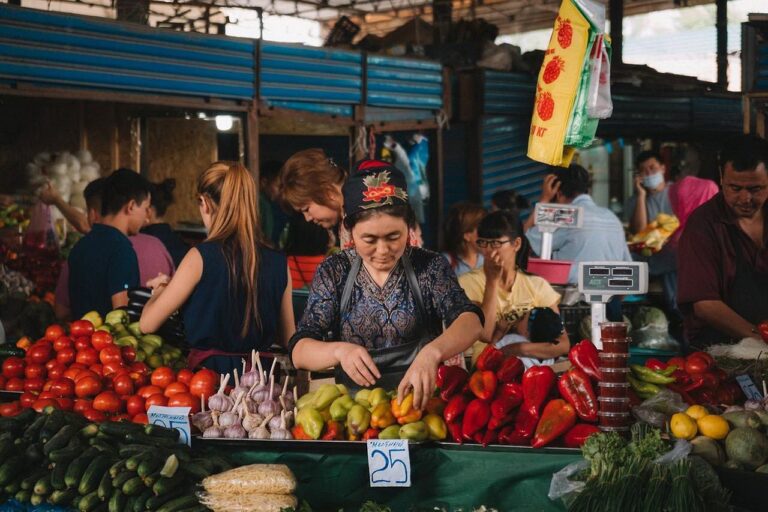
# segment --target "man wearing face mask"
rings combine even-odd
[[[687,340],[692,347],[701,348],[714,343],[735,342],[745,337],[757,337],[755,327],[757,323],[768,319],[768,246],[766,242],[768,217],[766,202],[768,198],[768,142],[750,136],[741,136],[728,142],[721,152],[719,160],[722,191],[691,214],[679,243],[678,288],[678,303],[685,316],[685,328]]]
[[[660,213],[673,214],[672,208],[669,197],[669,191],[664,177],[666,169],[658,153],[651,151],[643,151],[638,156],[636,160],[637,173],[635,177],[635,195],[628,200],[626,211],[629,216],[630,232],[636,233],[646,228],[649,223],[655,220]]]

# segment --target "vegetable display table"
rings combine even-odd
[[[456,445],[452,443],[413,445],[410,451],[413,485],[409,488],[370,488],[365,443],[328,442],[322,445],[308,442],[305,449],[302,442],[280,443],[271,448],[263,443],[254,444],[252,448],[242,443],[204,443],[198,443],[196,449],[229,457],[237,464],[272,463],[286,464],[294,473],[298,481],[297,496],[310,504],[314,511],[358,510],[361,504],[369,500],[388,505],[395,511],[418,510],[432,510],[436,506],[448,511],[461,510],[468,512],[483,505],[503,511],[520,510],[563,510],[561,504],[550,501],[547,496],[552,474],[580,458],[580,451],[563,449],[534,449],[502,446],[483,448],[477,445]]]

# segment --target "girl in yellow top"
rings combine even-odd
[[[485,318],[480,342],[475,344],[473,352],[476,358],[487,343],[497,343],[514,329],[521,318],[532,309],[538,307],[549,307],[557,313],[560,296],[546,280],[523,271],[527,263],[528,247],[518,216],[511,211],[496,211],[486,216],[479,224],[477,244],[483,252],[484,260],[483,267],[464,274],[459,278],[459,282],[470,300],[481,305]],[[539,359],[550,359],[566,354],[569,349],[569,341],[564,331],[553,343],[519,342],[504,346],[504,353]]]

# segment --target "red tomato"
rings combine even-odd
[[[18,377],[12,377],[7,380],[5,387],[5,391],[24,391],[24,380]]]
[[[51,382],[51,386],[50,391],[58,397],[69,397],[75,395],[75,383],[67,378],[62,378]]]
[[[99,355],[99,359],[102,364],[113,363],[122,363],[122,357],[121,348],[115,345],[111,345],[104,348],[100,350]]]
[[[206,400],[215,393],[218,386],[219,378],[217,373],[209,369],[202,369],[197,372],[192,379],[189,386],[191,393],[198,398],[202,397]]]
[[[90,321],[86,320],[75,320],[70,325],[70,331],[71,335],[75,337],[84,336],[91,336],[94,332],[94,326]]]
[[[86,419],[92,422],[102,422],[106,420],[105,414],[93,408],[88,408],[83,411],[82,414]]]
[[[128,414],[132,416],[146,412],[145,404],[145,400],[140,396],[136,395],[129,396],[126,401],[126,409]]]
[[[3,376],[9,379],[15,377],[21,377],[24,375],[24,371],[26,364],[24,360],[16,356],[12,356],[5,359],[2,364],[2,370]]]
[[[150,373],[150,370],[148,366],[143,362],[135,362],[131,363],[130,368],[131,372],[145,373],[146,374]]]
[[[149,386],[144,386],[137,390],[137,394],[143,398],[146,399],[155,394],[162,394],[164,389],[151,385],[147,385]]]
[[[97,350],[102,350],[108,346],[114,345],[112,335],[105,331],[95,331],[92,335],[90,339],[92,346]]]
[[[49,361],[54,357],[53,348],[50,342],[43,342],[43,343],[32,345],[26,353],[26,358],[30,363],[43,365]]]
[[[74,348],[79,351],[88,348],[94,348],[91,342],[91,338],[87,337],[77,337],[74,341]]]
[[[150,382],[149,375],[145,373],[130,372],[129,374],[134,381],[137,388],[149,385]]]
[[[200,411],[201,405],[199,399],[194,396],[188,392],[184,392],[175,394],[169,398],[168,403],[169,407],[191,407],[191,414],[194,414]]]
[[[55,358],[47,362],[44,366],[46,370],[46,371],[50,371],[50,369],[58,365],[59,364],[56,360]]]
[[[685,369],[686,360],[682,357],[673,357],[667,361],[667,365],[670,366],[672,365],[677,366],[678,369]]]
[[[93,401],[93,408],[99,411],[109,413],[118,413],[120,410],[121,401],[118,395],[111,391],[108,391],[97,394]]]
[[[46,373],[45,367],[40,364],[28,364],[24,370],[24,375],[26,379],[33,378],[44,378]]]
[[[708,360],[698,355],[691,355],[687,357],[685,369],[689,374],[700,374],[705,372],[709,369],[710,365]]]
[[[73,409],[74,402],[72,398],[68,397],[59,397],[55,399],[58,404],[60,409],[68,411],[74,410]]]
[[[701,357],[707,361],[710,367],[714,366],[715,362],[713,357],[708,353],[703,351],[698,351],[690,354],[689,353],[689,357],[692,356],[696,356]]]
[[[99,359],[98,353],[95,349],[91,348],[85,348],[78,351],[76,355],[76,362],[77,362],[86,366],[90,366],[98,363]]]
[[[110,421],[116,422],[123,421],[131,421],[131,416],[127,414],[118,414],[110,417]]]
[[[76,351],[72,348],[61,348],[56,355],[56,361],[64,365],[68,365],[74,362],[76,358]]]
[[[31,392],[41,392],[45,383],[44,379],[39,377],[29,378],[24,381],[24,391]]]
[[[136,355],[136,350],[131,346],[124,346],[126,347],[121,347],[121,351],[122,359],[126,362],[130,363],[135,361]]]
[[[64,348],[74,348],[74,343],[71,338],[66,336],[62,336],[53,342],[53,349],[58,352],[60,350]]]
[[[121,362],[111,362],[103,364],[103,374],[106,376],[113,376],[119,373],[127,373],[125,365]]]
[[[175,381],[175,375],[172,369],[166,366],[156,368],[151,375],[151,384],[163,388]]]
[[[64,329],[58,325],[54,324],[47,327],[45,331],[44,338],[45,339],[52,342],[60,337],[65,335]]]
[[[131,421],[134,423],[143,424],[148,424],[148,419],[147,414],[143,413],[138,414],[134,415]]]
[[[87,366],[80,363],[76,363],[76,362],[71,364],[67,367],[70,369],[77,369],[82,370],[87,369]]]
[[[167,406],[168,400],[165,396],[159,393],[157,393],[152,395],[145,400],[145,407],[147,412],[152,405]]]
[[[81,378],[79,378],[75,384],[75,395],[80,398],[96,396],[102,389],[101,378],[88,375]]]
[[[99,376],[104,376],[104,370],[102,365],[98,363],[97,363],[90,365],[88,369]]]
[[[39,399],[55,399],[57,398],[53,392],[49,391],[43,391],[36,397]]]
[[[6,378],[1,374],[0,375],[0,389],[4,389],[5,387],[6,382]]]
[[[64,377],[69,379],[73,381],[73,382],[77,380],[77,377],[83,370],[79,368],[70,367],[66,369],[64,373]]]
[[[9,417],[14,416],[19,413],[22,407],[18,400],[14,401],[0,404],[0,417]]]
[[[33,402],[38,398],[35,394],[29,392],[25,392],[20,395],[19,400],[23,408],[30,408]]]
[[[132,395],[134,392],[134,383],[129,374],[122,374],[114,377],[113,380],[113,385],[115,392],[119,395]]]
[[[172,382],[166,386],[164,392],[164,396],[169,398],[174,395],[180,393],[186,393],[189,391],[188,387],[184,384],[180,382]]]
[[[180,382],[189,386],[191,381],[195,374],[190,370],[185,368],[180,370],[179,371],[176,378],[177,382]]]
[[[92,400],[86,399],[75,399],[73,406],[73,411],[82,414],[86,410],[92,408]]]
[[[58,402],[54,399],[38,399],[33,402],[32,407],[37,413],[42,413],[45,408],[49,406],[52,406],[56,408],[60,408]]]
[[[66,370],[66,366],[58,363],[51,367],[48,371],[48,378],[53,380],[63,378]]]

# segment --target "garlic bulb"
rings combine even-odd
[[[242,397],[248,393],[249,389],[241,384],[238,377],[238,372],[235,368],[233,372],[234,374],[235,386],[232,390],[229,395],[232,400],[239,401]]]
[[[199,431],[203,432],[210,427],[214,425],[211,411],[205,411],[205,402],[202,394],[200,398],[201,404],[201,411],[192,415],[191,422]]]
[[[269,439],[271,435],[269,431],[266,427],[266,424],[273,418],[270,416],[265,418],[259,426],[249,432],[248,437],[250,439]]]
[[[209,408],[213,411],[222,412],[230,411],[233,407],[234,403],[233,399],[226,395],[225,392],[226,385],[229,380],[229,374],[228,374],[222,378],[220,382],[220,387],[216,394],[209,397],[208,404]]]
[[[242,423],[243,427],[249,432],[259,427],[265,418],[258,414],[252,414],[246,410]]]
[[[244,372],[241,378],[241,384],[250,388],[255,384],[261,383],[261,377],[263,370],[261,365],[259,353],[253,350],[251,354],[251,370],[247,372]]]
[[[279,404],[272,399],[267,399],[261,402],[258,408],[258,413],[262,415],[262,416],[275,415],[279,414],[280,410],[281,410]],[[272,396],[274,389],[274,376],[270,376],[270,387],[268,391],[268,396]]]
[[[248,433],[239,422],[229,427],[224,430],[224,437],[232,439],[243,439],[248,437]]]
[[[237,400],[234,404],[230,411],[222,412],[218,419],[219,425],[225,428],[229,427],[236,424],[236,423],[240,423],[240,417],[237,411],[240,401],[241,400]]]
[[[282,428],[286,429],[290,427],[292,423],[293,412],[283,410],[280,417],[276,416],[272,418],[268,424],[270,431],[274,431],[274,429],[278,428]]]
[[[288,440],[293,439],[293,437],[286,427],[285,411],[282,411],[280,419],[281,421],[279,426],[271,431],[270,439],[277,440]],[[271,419],[270,422],[271,425]]]
[[[224,436],[223,430],[219,427],[215,426],[211,426],[203,431],[202,438],[220,438]]]

